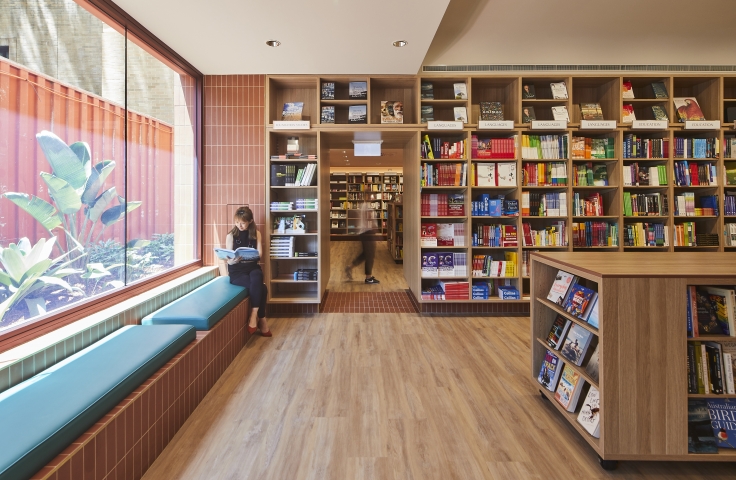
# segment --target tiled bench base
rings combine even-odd
[[[140,479],[245,344],[248,336],[246,326],[249,310],[249,299],[245,299],[229,313],[210,331],[197,332],[197,339],[183,350],[32,478],[58,480],[95,480]]]

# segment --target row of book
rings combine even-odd
[[[420,247],[426,247],[449,246],[465,246],[465,223],[421,223],[421,232]]]
[[[472,264],[472,277],[487,277],[514,278],[518,276],[518,269],[517,252],[503,252],[504,256],[502,260],[495,260],[492,255],[473,255]]]
[[[706,185],[717,185],[717,168],[715,163],[707,162],[699,162],[677,161],[674,164],[674,175],[675,185],[679,186]]]
[[[617,223],[613,223],[597,221],[588,221],[584,222],[573,222],[571,226],[572,230],[573,247],[614,247],[619,245],[619,228]]]
[[[295,236],[273,236],[270,240],[270,256],[273,258],[289,258],[294,256],[294,248]]]
[[[569,135],[565,134],[559,135],[528,135],[524,134],[521,139],[522,155],[522,159],[568,159],[568,153]]]
[[[623,238],[624,246],[635,247],[658,247],[669,246],[668,237],[668,229],[664,224],[658,223],[637,223],[624,224],[623,231]]]
[[[594,164],[590,162],[573,165],[574,174],[573,177],[573,186],[605,186],[609,185],[608,172],[606,164]]]
[[[468,100],[467,90],[467,86],[465,82],[457,82],[453,84],[453,97],[443,97],[439,100],[448,100],[452,99],[459,100]],[[422,81],[420,89],[420,98],[423,100],[435,100],[434,90],[434,86],[432,82]]]
[[[544,226],[540,228],[534,228],[527,222],[522,223],[522,238],[524,247],[564,247],[568,246],[566,221],[558,221],[552,225]]]
[[[669,139],[665,138],[642,138],[634,134],[625,134],[623,142],[623,158],[658,159],[669,158]]]
[[[420,212],[422,216],[465,216],[465,198],[463,193],[451,193],[427,194],[423,193],[421,196],[421,203]]]
[[[720,335],[736,337],[736,293],[733,288],[718,286],[703,286],[687,285],[687,327],[688,337],[695,338],[706,335]]]
[[[286,164],[271,164],[271,186],[310,186],[315,179],[314,174],[317,167],[317,163],[309,163],[303,166],[290,165]]]
[[[463,139],[448,140],[444,140],[440,137],[432,137],[425,135],[422,142],[420,155],[422,159],[465,159],[466,145],[467,140]]]
[[[683,222],[674,226],[674,246],[685,246],[687,247],[698,246],[696,238],[696,226],[695,222]]]
[[[471,216],[503,217],[515,217],[519,216],[519,204],[517,199],[506,199],[504,194],[492,196],[489,194],[479,194],[475,200],[471,200]]]
[[[423,300],[469,300],[469,295],[468,291],[470,286],[468,281],[439,281],[438,283],[431,285],[423,286],[421,295]]]
[[[421,255],[421,278],[452,277],[460,277],[467,276],[468,272],[467,265],[467,254],[464,252],[435,252],[423,251]]]
[[[724,215],[732,216],[736,216],[736,192],[730,192],[726,191],[724,195]]]
[[[294,271],[293,276],[294,281],[314,281],[318,280],[318,269],[305,269],[301,268]]]
[[[432,163],[422,163],[421,166],[420,176],[421,186],[467,186],[467,163],[442,163],[438,164]]]
[[[572,159],[611,159],[615,158],[615,148],[614,139],[609,137],[603,138],[596,138],[572,136],[571,151]]]
[[[723,138],[723,155],[725,159],[736,159],[736,136],[728,136]]]
[[[523,217],[550,217],[567,216],[567,192],[557,192],[541,193],[522,191],[521,210]]]
[[[567,186],[568,178],[567,164],[564,162],[542,162],[536,163],[528,162],[522,164],[522,186]]]
[[[517,136],[497,138],[483,138],[479,139],[477,135],[471,135],[471,158],[476,159],[515,159],[517,155],[516,148]]]
[[[719,213],[718,204],[716,195],[703,195],[697,198],[700,207],[696,207],[696,197],[694,192],[682,192],[675,195],[674,212],[675,216],[717,216]]]
[[[675,137],[674,142],[674,158],[719,158],[719,143],[717,138],[689,138]]]
[[[573,205],[572,203],[573,216],[579,217],[584,216],[588,217],[593,216],[601,216],[605,215],[604,211],[602,195],[598,192],[591,193],[585,199],[580,193],[576,192],[573,195]]]
[[[736,246],[736,223],[727,223],[724,225],[725,243],[726,246]]]
[[[560,306],[568,313],[588,323],[595,328],[599,328],[599,322],[597,306],[597,301],[598,295],[595,290],[579,283],[580,277],[559,269],[547,296],[548,300]]]
[[[472,246],[477,247],[518,247],[518,234],[516,225],[486,224],[477,224],[473,226],[472,241]]]
[[[662,165],[646,166],[636,162],[623,166],[623,186],[667,186],[667,181],[666,165]]]
[[[510,162],[499,162],[497,163],[473,163],[471,166],[471,176],[474,186],[517,186],[517,167],[516,163]]]
[[[623,194],[623,202],[624,216],[628,217],[635,216],[665,216],[668,214],[667,203],[667,194],[663,193],[633,193],[626,191]]]
[[[687,364],[688,394],[735,394],[734,385],[734,379],[733,360],[736,355],[736,342],[688,342]]]

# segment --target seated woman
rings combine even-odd
[[[247,261],[238,257],[227,260],[230,283],[248,288],[252,310],[247,331],[252,334],[259,328],[262,336],[267,337],[272,336],[265,317],[265,311],[267,295],[267,288],[263,281],[263,273],[257,260]],[[233,250],[242,247],[257,248],[260,258],[262,254],[262,243],[260,234],[253,219],[253,212],[247,207],[240,207],[234,214],[234,227],[228,234],[226,238],[226,249]]]

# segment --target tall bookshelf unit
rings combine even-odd
[[[688,400],[692,398],[736,398],[732,395],[688,395],[688,375],[686,370],[687,342],[704,339],[718,341],[733,337],[707,337],[687,338],[687,285],[736,285],[736,258],[727,252],[680,252],[655,255],[644,252],[539,252],[532,255],[531,320],[531,376],[543,396],[555,406],[559,413],[598,455],[604,468],[614,468],[617,460],[690,461],[736,461],[736,449],[720,449],[718,454],[688,454]],[[597,383],[586,372],[585,366],[569,365],[590,385],[596,385],[600,394],[600,439],[592,436],[576,421],[586,393],[584,389],[575,413],[568,412],[554,399],[554,395],[536,382],[548,346],[545,340],[558,314],[592,332],[598,342],[599,360],[599,375]],[[599,329],[567,313],[562,308],[547,300],[547,295],[559,269],[580,277],[580,283],[598,292]]]
[[[403,204],[392,201],[388,203],[387,236],[387,247],[391,256],[395,262],[403,262],[403,238],[404,234],[403,225]]]
[[[403,147],[404,169],[404,270],[409,286],[420,304],[439,302],[421,299],[422,286],[430,282],[421,276],[421,224],[439,219],[419,218],[421,193],[465,193],[465,216],[439,220],[465,224],[465,246],[453,248],[471,256],[483,254],[500,257],[515,252],[518,264],[513,277],[502,281],[517,286],[522,295],[521,303],[529,304],[531,288],[527,260],[532,251],[669,252],[736,252],[736,244],[728,244],[723,232],[728,224],[736,224],[736,215],[724,215],[724,193],[736,190],[736,185],[726,185],[725,168],[736,169],[736,159],[725,158],[724,141],[734,137],[734,119],[727,116],[736,105],[736,75],[682,74],[599,74],[531,74],[515,75],[425,74],[418,76],[268,76],[266,121],[269,149],[274,135],[289,135],[274,129],[273,120],[279,120],[284,102],[304,101],[304,118],[311,121],[310,130],[290,132],[313,138],[320,165],[319,193],[322,213],[316,213],[318,242],[328,239],[332,232],[328,208],[337,193],[331,191],[323,139],[333,135],[413,138]],[[513,157],[493,160],[472,158],[468,147],[465,158],[431,161],[467,164],[468,172],[479,163],[515,163],[518,180],[516,186],[475,186],[469,173],[467,186],[421,187],[421,164],[431,162],[420,157],[423,135],[464,139],[469,147],[473,136],[481,139],[512,138],[516,147]],[[471,214],[471,202],[483,194],[498,195],[521,202],[526,196],[564,193],[566,212],[554,218],[548,216],[476,217]],[[518,231],[518,247],[472,247],[472,228],[487,224],[514,225]],[[568,139],[565,159],[529,158],[522,142],[525,136],[559,135]],[[707,120],[721,121],[709,130],[690,129],[678,121],[673,98],[695,96]],[[676,185],[675,169],[681,160],[700,165],[710,162],[716,171],[716,185]],[[716,158],[676,158],[675,143],[681,139],[714,139],[720,149]],[[432,130],[420,123],[422,108],[432,106],[435,120],[452,120],[454,107],[466,107],[469,119],[461,130],[446,131]],[[525,183],[522,171],[534,164],[563,166],[567,180],[550,185]],[[552,120],[552,107],[566,106],[571,121],[559,129],[538,130],[534,124],[522,123],[523,107],[533,107],[538,120]],[[480,120],[480,102],[500,102],[506,119],[514,121],[509,130],[483,129]],[[687,195],[699,208],[700,198],[715,195],[718,208],[717,215],[676,214],[677,197]],[[599,103],[605,119],[613,121],[613,128],[592,129],[582,120],[581,103]],[[622,106],[631,104],[638,120],[654,120],[653,106],[663,109],[669,120],[655,128],[623,122]],[[381,124],[380,106],[382,99],[404,102],[404,124]],[[537,231],[554,228],[560,243],[552,245],[523,245],[524,224]],[[627,203],[633,196],[640,202],[644,197],[657,198],[659,209],[654,215],[629,215]],[[667,147],[648,158],[633,158],[627,141]],[[606,176],[608,185],[589,185],[576,182],[577,172],[589,170]],[[572,147],[577,138],[584,145],[611,142],[604,156],[589,155]],[[348,106],[365,103],[367,112],[365,124],[347,123]],[[664,170],[664,178],[655,184],[644,178],[629,185],[627,174],[633,170],[652,173]],[[366,81],[368,98],[360,100],[348,98],[348,86],[350,81]],[[576,196],[581,205],[595,196],[604,210],[596,215],[574,210]],[[589,242],[573,230],[591,228],[609,233],[603,242]],[[319,124],[321,106],[335,106],[335,124]],[[550,83],[565,82],[569,98],[553,100],[550,87]],[[676,244],[676,234],[694,227],[697,243]],[[634,231],[637,240],[666,232],[667,242],[626,243]],[[335,100],[321,100],[321,84],[326,81],[335,82]],[[468,99],[454,99],[453,84],[466,83]],[[433,83],[434,99],[421,98],[421,83]],[[667,98],[656,98],[652,86],[653,82],[665,84]],[[536,99],[522,98],[524,84],[535,86]],[[635,98],[624,98],[622,82],[631,82]],[[487,300],[467,300],[471,303],[510,302],[493,295]],[[474,281],[470,267],[464,279],[470,286]],[[319,265],[327,265],[323,253]]]

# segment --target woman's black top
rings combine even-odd
[[[248,229],[244,231],[240,231],[238,236],[233,235],[233,245],[232,250],[235,250],[240,247],[257,248],[257,238],[250,238]],[[228,264],[228,271],[231,275],[234,274],[243,273],[247,274],[256,269],[261,269],[257,261],[243,261],[233,264]]]

